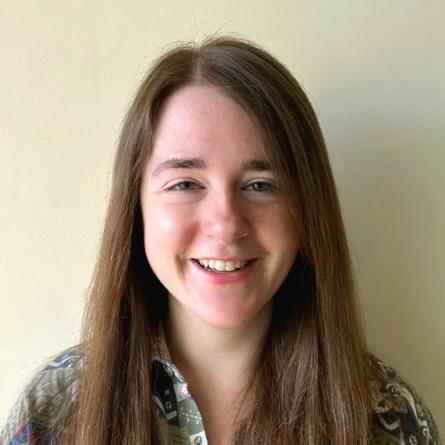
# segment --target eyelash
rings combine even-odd
[[[188,181],[181,181],[175,184],[174,184],[166,190],[169,192],[187,192],[192,190],[196,190],[197,188],[195,187],[191,189],[185,189],[175,190],[175,188],[179,186],[181,184],[192,184],[197,185],[195,182],[186,180]],[[263,191],[265,190],[252,190],[261,193],[272,193],[276,191],[277,187],[265,181],[256,181],[251,183],[246,187],[249,187],[255,184],[264,184],[268,186],[269,186],[269,190]]]

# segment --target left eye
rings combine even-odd
[[[252,183],[245,187],[253,187],[253,191],[270,193],[275,191],[277,188],[273,185],[267,182],[261,181],[257,181]]]

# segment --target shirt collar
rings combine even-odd
[[[164,330],[160,328],[157,345],[153,359],[161,363],[164,369],[167,373],[173,380],[173,383],[187,383],[184,377],[179,370],[173,363],[169,349],[166,340]]]
[[[372,412],[376,414],[383,414],[391,411],[402,412],[406,412],[407,407],[401,393],[403,389],[395,380],[390,378],[390,374],[396,372],[371,354],[370,357],[371,367],[378,370],[380,375],[382,375],[383,379],[372,378],[370,381]],[[161,363],[164,369],[171,378],[175,384],[188,384],[180,371],[173,363],[169,349],[166,340],[164,331],[162,328],[159,334],[157,347],[153,359]]]

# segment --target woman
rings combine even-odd
[[[35,443],[96,444],[369,444],[438,444],[440,440],[431,414],[412,389],[391,369],[367,351],[357,310],[351,266],[336,190],[320,128],[307,97],[289,71],[265,51],[248,42],[230,38],[209,39],[199,46],[187,45],[175,47],[156,62],[141,85],[125,119],[114,167],[113,185],[99,259],[91,288],[81,344],[63,353],[39,373],[21,397],[3,433],[3,444]]]

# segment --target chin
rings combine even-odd
[[[241,328],[254,323],[259,323],[261,324],[264,319],[263,315],[267,315],[267,311],[261,309],[256,311],[239,309],[227,311],[220,308],[212,311],[204,311],[199,314],[197,314],[201,320],[210,326],[220,329],[230,329]]]

